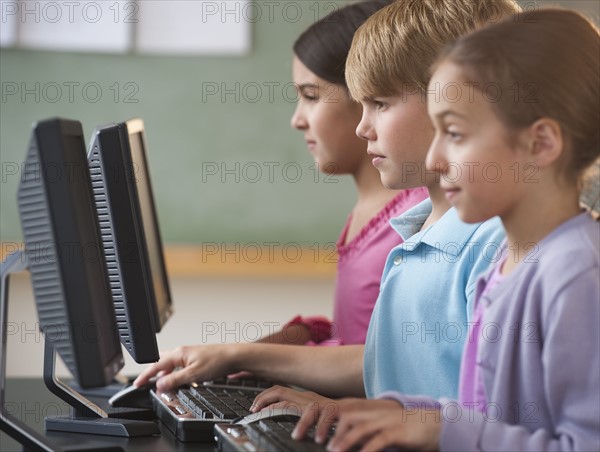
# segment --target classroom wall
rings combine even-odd
[[[329,244],[335,241],[355,197],[353,185],[347,177],[325,177],[317,172],[306,150],[301,133],[292,130],[288,122],[294,108],[295,93],[291,84],[291,46],[298,34],[316,19],[344,1],[270,1],[272,14],[264,1],[255,2],[266,12],[253,26],[252,53],[243,57],[182,57],[126,55],[95,55],[4,49],[0,50],[0,79],[2,86],[0,109],[0,156],[2,167],[0,230],[0,242],[18,241],[22,239],[15,201],[19,176],[16,172],[24,157],[32,122],[57,115],[81,120],[88,138],[96,125],[138,117],[143,118],[147,127],[150,167],[163,238],[166,243],[236,242],[322,244]],[[596,0],[537,2],[537,4],[559,4],[587,12],[597,21],[600,3]],[[300,8],[300,17],[285,15],[286,5],[291,3]],[[5,87],[19,85],[19,94],[9,95]],[[63,89],[57,100],[56,84]],[[522,1],[530,9],[536,2]]]

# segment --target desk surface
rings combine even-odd
[[[83,442],[90,441],[101,442],[122,447],[123,449],[135,451],[179,451],[190,450],[215,452],[217,447],[213,444],[199,443],[179,443],[166,427],[160,424],[161,436],[128,439],[124,438],[95,435],[77,434],[44,431],[44,416],[68,415],[70,411],[66,403],[47,390],[42,380],[35,378],[9,378],[7,382],[5,406],[8,412],[38,432],[44,435],[54,444],[58,446],[67,442],[72,444],[74,440]],[[3,432],[0,435],[0,451],[22,451],[21,445]]]

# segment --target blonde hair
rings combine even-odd
[[[346,65],[346,81],[353,98],[360,100],[380,96],[393,96],[409,90],[413,92],[426,91],[430,75],[430,67],[444,47],[459,37],[488,23],[497,22],[521,10],[514,0],[396,0],[394,3],[380,10],[372,16],[359,28],[354,37]]]

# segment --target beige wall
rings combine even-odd
[[[267,334],[269,329],[282,324],[298,314],[331,316],[333,292],[333,279],[311,280],[226,279],[206,280],[176,278],[170,281],[174,303],[175,314],[157,336],[160,350],[167,350],[185,344],[253,341],[261,333]],[[39,333],[32,290],[28,273],[22,273],[11,279],[9,298],[7,376],[42,376],[44,342],[43,336]],[[137,374],[143,367],[136,364],[127,352],[123,351],[126,363],[123,373],[130,375]],[[60,375],[69,375],[62,363],[57,370]]]

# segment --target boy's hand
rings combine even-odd
[[[313,392],[296,390],[282,386],[276,385],[265,390],[257,395],[251,408],[251,412],[257,412],[268,406],[272,406],[285,407],[295,405],[304,413],[304,410],[316,402],[329,402],[332,400]]]
[[[235,368],[233,362],[237,344],[226,344],[222,345],[212,345],[182,346],[170,351],[162,353],[159,362],[153,364],[143,371],[133,383],[136,388],[147,383],[152,376],[159,375],[156,385],[158,391],[164,392],[195,381],[212,379],[223,376],[229,373],[240,370]]]
[[[334,435],[326,448],[330,451],[345,451],[357,445],[362,445],[361,451],[382,450],[391,446],[419,450],[438,450],[441,427],[440,414],[436,415],[429,410],[424,413],[422,409],[407,410],[398,402],[390,400],[359,400],[350,405],[340,404],[339,421]]]
[[[316,437],[319,442],[324,443],[329,428],[337,418],[336,414],[338,409],[336,401],[320,395],[316,393],[307,391],[298,391],[290,388],[279,386],[274,386],[258,394],[250,411],[256,412],[268,406],[280,408],[293,409],[302,416],[295,429],[293,435],[293,439],[302,439],[310,427],[318,422],[321,427],[322,434],[319,436],[319,428]]]

